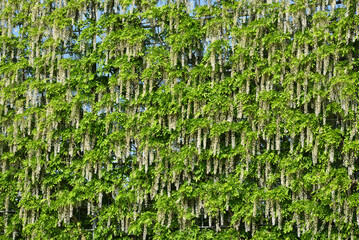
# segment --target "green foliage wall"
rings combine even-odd
[[[359,234],[359,172],[358,103],[359,81],[359,0],[301,0],[297,1],[257,0],[189,1],[103,0],[43,0],[39,1],[1,0],[0,5],[0,170],[0,239],[302,239],[357,238]]]

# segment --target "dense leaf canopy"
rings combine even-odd
[[[275,239],[356,239],[359,235],[359,143],[358,122],[359,64],[359,0],[220,0],[216,1],[186,0],[0,0],[0,239]]]

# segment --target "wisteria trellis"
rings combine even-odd
[[[0,163],[0,239],[7,239],[223,239],[306,239],[359,238],[359,167],[358,110],[359,72],[359,0],[243,1],[209,1],[81,0],[0,0]]]

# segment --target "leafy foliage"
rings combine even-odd
[[[92,0],[49,0],[37,1],[1,0],[0,5],[0,211],[0,239],[230,239],[305,239],[356,238],[359,234],[359,201],[358,195],[359,167],[358,111],[359,73],[359,4],[358,0],[302,1],[202,1]]]

